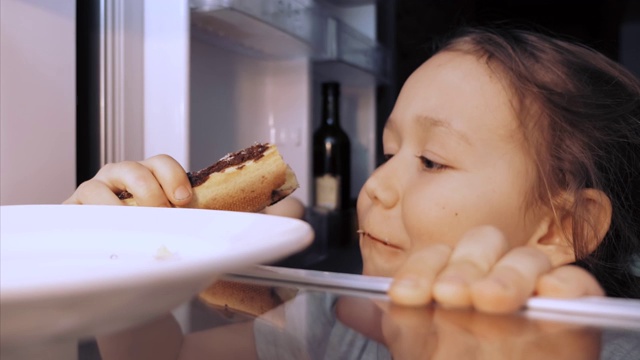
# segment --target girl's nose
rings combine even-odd
[[[397,171],[394,171],[391,163],[394,160],[389,160],[388,162],[378,167],[364,184],[363,189],[365,193],[373,203],[377,203],[386,208],[391,208],[398,202],[399,196],[398,182],[396,178]]]

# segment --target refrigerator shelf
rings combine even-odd
[[[375,3],[380,0],[321,0],[327,3],[332,4],[336,6],[345,7],[359,6],[375,4]]]
[[[340,63],[372,76],[375,81],[384,81],[387,76],[387,57],[385,49],[376,42],[343,22],[327,14],[319,2],[306,0],[190,0],[192,34],[201,40],[252,56],[269,59],[289,59],[305,57],[311,60],[329,64]]]
[[[350,68],[356,70],[356,78],[362,78],[366,83],[373,74],[373,82],[386,82],[389,71],[388,66],[387,51],[380,44],[366,36],[339,20],[328,16],[321,24],[320,34],[323,34],[324,47],[322,47],[322,52],[317,53],[314,59],[321,67],[329,69],[337,74],[342,73]]]
[[[249,55],[271,59],[287,59],[310,56],[314,51],[313,47],[314,43],[312,27],[310,23],[312,19],[309,9],[310,2],[298,0],[277,1],[235,0],[190,0],[192,33],[203,41],[210,42]]]

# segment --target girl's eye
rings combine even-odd
[[[418,157],[422,163],[425,169],[433,171],[438,171],[446,169],[448,167],[445,165],[443,165],[433,161],[428,158],[424,156],[418,156]]]

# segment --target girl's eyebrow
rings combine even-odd
[[[461,142],[469,146],[473,146],[468,136],[460,130],[453,127],[450,121],[424,115],[419,115],[414,118],[414,121],[420,130],[418,131],[428,132],[436,128],[444,130],[452,135]],[[393,118],[389,117],[385,125],[384,130],[386,132],[397,133],[397,125]]]
[[[424,131],[428,131],[434,128],[438,128],[444,130],[452,135],[460,141],[464,143],[469,146],[471,146],[471,142],[468,136],[460,130],[453,127],[450,121],[429,116],[421,115],[415,118],[415,121],[420,128]]]

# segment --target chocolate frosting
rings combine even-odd
[[[228,168],[236,166],[252,160],[256,161],[264,156],[265,153],[269,146],[268,144],[257,143],[248,148],[229,154],[212,165],[196,172],[191,172],[187,173],[192,186],[195,187],[200,185],[205,182],[211,174],[218,172],[223,172]],[[244,166],[245,165],[237,167],[240,171]]]
[[[256,161],[263,157],[269,146],[269,144],[261,143],[257,143],[242,150],[227,155],[212,165],[208,167],[195,172],[188,172],[187,175],[192,187],[195,187],[205,183],[211,174],[219,172],[223,172],[228,168],[238,166],[237,170],[241,170],[244,166],[243,163],[251,160]],[[127,191],[123,191],[118,195],[119,199],[124,200],[133,197],[133,195]]]

